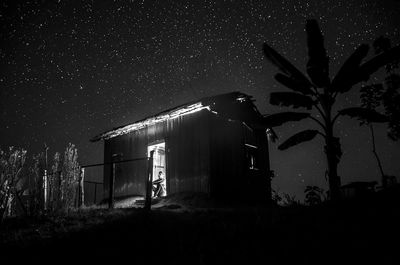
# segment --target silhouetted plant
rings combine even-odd
[[[28,194],[29,198],[28,203],[29,210],[28,211],[30,216],[37,216],[43,213],[44,209],[44,196],[43,181],[43,177],[45,169],[45,158],[44,153],[39,153],[33,156],[33,163],[29,166],[28,185]]]
[[[311,206],[319,204],[323,201],[324,197],[324,193],[323,189],[322,189],[317,186],[306,186],[304,193],[305,193],[305,202],[306,204]]]
[[[281,204],[284,206],[289,207],[293,206],[297,206],[301,205],[299,200],[297,200],[295,195],[291,195],[287,193],[283,193],[282,195],[282,199]]]
[[[385,109],[385,113],[388,117],[389,120],[388,125],[388,137],[394,141],[400,140],[400,92],[399,94],[400,86],[400,74],[391,73],[387,78],[386,76],[385,83],[387,88],[383,96],[383,104]]]
[[[49,212],[68,212],[70,208],[77,206],[79,197],[78,190],[80,175],[80,167],[78,163],[78,156],[77,149],[74,144],[69,144],[66,149],[62,157],[59,152],[55,154],[52,166],[47,175],[47,183],[45,183],[46,160],[43,152],[33,156],[32,161],[29,165],[26,162],[26,150],[10,147],[8,151],[4,151],[0,149],[0,222],[4,217],[16,214],[16,206],[27,215],[36,216]],[[22,195],[27,196],[26,204],[22,200]],[[47,204],[45,197],[45,186],[47,186]]]
[[[389,119],[388,130],[388,134],[389,138],[395,141],[400,139],[400,92],[399,94],[400,86],[400,75],[394,72],[399,69],[400,59],[397,59],[387,64],[385,67],[387,75],[384,82],[384,89],[381,94],[381,98],[375,98],[376,105],[375,108],[382,104],[385,110],[385,113]],[[375,53],[378,54],[388,51],[391,47],[390,39],[382,36],[375,40],[373,45],[375,50]],[[383,87],[382,83],[377,85]]]
[[[56,152],[53,157],[51,168],[50,168],[48,176],[49,188],[49,209],[54,212],[57,212],[58,210],[62,209],[61,194],[61,181],[62,165],[62,161],[61,156],[59,152]]]
[[[25,166],[26,156],[27,151],[21,148],[8,147],[10,148],[6,151],[0,150],[0,221],[2,221],[4,217],[14,215],[15,213],[15,207],[18,202],[22,208],[24,206],[21,201],[21,196],[24,190],[24,184],[23,171]]]
[[[361,87],[360,93],[361,103],[363,107],[372,110],[376,110],[376,108],[380,106],[380,102],[382,98],[383,92],[383,86],[380,84],[374,84],[370,85]],[[386,188],[386,180],[382,164],[376,149],[374,128],[373,124],[367,121],[362,120],[360,124],[367,124],[370,130],[372,143],[372,151],[378,164],[379,169],[381,174],[382,182],[382,186]]]
[[[78,161],[78,156],[77,149],[74,144],[69,143],[64,153],[64,157],[62,162],[61,185],[61,198],[62,206],[63,210],[68,212],[70,208],[74,207],[74,204],[77,198],[78,194],[77,194],[79,182],[80,171],[80,167]]]
[[[274,105],[296,108],[314,109],[319,113],[314,117],[310,112],[287,112],[269,115],[265,119],[266,124],[270,126],[278,126],[291,121],[297,121],[308,118],[316,122],[323,131],[312,129],[303,131],[294,135],[280,145],[278,149],[283,150],[303,142],[311,140],[317,135],[322,136],[325,142],[324,151],[327,158],[330,195],[332,200],[340,199],[340,178],[337,173],[337,167],[342,154],[339,138],[334,135],[334,125],[338,117],[342,115],[366,119],[370,122],[381,122],[386,121],[385,116],[366,108],[357,107],[340,110],[334,117],[332,111],[337,95],[348,92],[355,84],[368,80],[370,76],[380,68],[400,57],[400,47],[398,46],[385,51],[366,62],[362,63],[368,52],[369,46],[365,44],[360,45],[346,61],[332,80],[329,74],[329,58],[326,53],[323,36],[316,20],[308,20],[306,24],[308,51],[309,59],[307,65],[308,78],[287,60],[267,44],[264,44],[263,48],[266,58],[282,72],[275,75],[276,80],[295,92],[274,92],[270,94],[270,103]]]
[[[385,81],[385,85],[380,83],[362,86],[360,90],[360,96],[362,107],[371,110],[377,111],[377,109],[383,106],[389,123],[388,126],[388,136],[393,140],[400,139],[400,96],[398,90],[400,84],[398,75],[394,74],[393,71],[398,68],[398,62],[394,61],[385,66],[388,76]],[[361,120],[361,124],[367,124],[370,130],[372,143],[372,151],[377,162],[379,170],[381,174],[382,184],[383,188],[387,186],[387,177],[384,172],[382,164],[376,149],[376,144],[373,124],[365,120]],[[391,48],[390,39],[381,36],[375,40],[373,45],[376,55],[387,51]]]
[[[282,198],[275,189],[271,189],[272,196],[271,197],[273,202],[278,205],[281,203],[282,199]]]

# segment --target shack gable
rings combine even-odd
[[[223,118],[231,120],[237,120],[252,124],[261,122],[262,116],[256,108],[251,97],[245,94],[237,92],[230,93],[204,98],[197,101],[188,103],[159,113],[136,122],[112,129],[112,130],[102,133],[92,138],[91,141],[93,142],[101,140],[105,140],[122,135],[159,123],[197,112],[203,110],[207,110],[222,117]]]

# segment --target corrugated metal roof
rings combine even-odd
[[[175,107],[145,118],[126,125],[120,126],[108,131],[102,133],[96,136],[91,139],[92,142],[98,141],[102,139],[106,140],[117,136],[126,134],[135,130],[138,130],[149,125],[164,121],[167,119],[171,119],[205,109],[216,114],[218,114],[227,119],[237,120],[251,122],[263,118],[253,103],[252,97],[243,93],[237,91],[235,92],[220,94],[215,96],[207,97],[181,105]]]

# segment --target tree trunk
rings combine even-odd
[[[340,178],[337,173],[338,159],[336,158],[333,140],[331,139],[326,139],[326,143],[325,150],[327,158],[328,170],[328,178],[329,184],[330,198],[332,201],[336,201],[340,199],[340,188],[341,184],[340,182]]]
[[[385,188],[386,188],[387,184],[387,182],[383,169],[380,159],[376,151],[375,139],[374,134],[373,125],[371,124],[369,125],[371,134],[372,142],[372,151],[377,161],[379,169],[381,174],[382,182],[382,187]]]
[[[340,160],[341,153],[340,144],[339,138],[333,137],[333,125],[331,117],[331,108],[332,104],[330,100],[324,100],[322,105],[324,109],[325,115],[325,153],[327,158],[328,172],[328,177],[330,197],[331,201],[338,201],[341,196],[340,187],[341,185],[340,178],[337,173],[337,167]],[[330,98],[328,95],[326,98]]]

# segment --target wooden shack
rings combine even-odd
[[[104,140],[104,160],[105,164],[118,160],[126,160],[147,157],[150,151],[154,149],[154,174],[163,171],[166,181],[166,191],[167,195],[184,192],[199,192],[208,194],[212,197],[230,200],[261,201],[269,201],[271,192],[267,129],[261,125],[262,116],[254,105],[251,96],[238,92],[224,94],[205,98],[196,101],[181,105],[135,122],[111,130],[94,137],[91,141]],[[115,170],[115,196],[145,196],[147,160],[139,160],[131,162],[118,164]],[[105,165],[104,170],[104,193],[108,194],[109,179],[111,174],[110,165]]]

